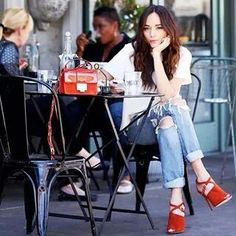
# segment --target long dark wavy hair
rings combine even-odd
[[[148,16],[152,13],[157,13],[160,18],[161,23],[163,28],[167,33],[171,41],[169,46],[165,49],[162,52],[163,63],[165,71],[169,80],[171,80],[176,69],[176,66],[179,61],[180,55],[179,51],[180,49],[180,44],[177,31],[177,27],[172,15],[165,7],[158,5],[151,5],[145,9],[139,20],[139,26],[136,35],[133,40],[134,54],[133,53],[134,58],[134,62],[135,70],[142,71],[142,79],[144,88],[151,88],[156,87],[152,79],[152,74],[154,70],[154,62],[151,53],[152,48],[146,40],[144,34],[144,27],[146,23]]]

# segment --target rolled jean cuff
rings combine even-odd
[[[197,151],[192,152],[187,155],[187,157],[186,157],[189,162],[192,162],[199,159],[203,158],[204,156],[201,150],[197,150]]]
[[[180,178],[175,179],[171,181],[164,183],[164,188],[180,188],[184,187],[185,183],[185,181],[184,177],[180,177]]]

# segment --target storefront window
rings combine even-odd
[[[165,6],[171,9],[174,15],[179,26],[180,32],[180,38],[182,43],[203,44],[209,44],[211,37],[211,23],[210,0],[187,0],[189,1],[181,0],[165,0]]]
[[[89,16],[90,22],[90,29],[92,29],[92,24],[93,12],[96,7],[103,5],[115,7],[118,11],[120,16],[121,24],[121,31],[127,33],[130,37],[134,36],[137,26],[139,17],[143,11],[143,9],[151,3],[151,1],[149,0],[90,0],[90,18]]]
[[[193,57],[206,56],[211,55],[211,30],[212,26],[211,19],[211,0],[187,0],[165,0],[164,5],[170,9],[176,19],[180,32],[180,40],[184,46],[186,46],[192,53]],[[206,103],[200,102],[198,106],[198,111],[195,118],[195,122],[209,122],[213,120],[213,114],[212,105]],[[201,78],[208,75],[203,74],[197,75]]]

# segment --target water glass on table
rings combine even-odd
[[[54,71],[52,70],[38,70],[37,72],[37,76],[38,80],[42,81],[46,83],[51,86],[52,86],[52,82],[54,78]],[[45,93],[50,93],[50,90],[45,86],[41,84],[38,84],[38,92]]]
[[[141,93],[141,87],[142,83],[141,78],[141,72],[137,71],[133,71],[131,72],[127,72],[126,71],[124,80],[125,88],[125,95],[136,95]]]

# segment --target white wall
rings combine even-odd
[[[25,7],[25,0],[3,0],[4,2],[4,9],[11,7],[23,7],[21,8]]]
[[[236,27],[236,20],[234,17],[233,26],[232,24],[232,29],[234,29],[233,32],[234,32],[232,40],[234,42],[236,41],[236,29],[235,31]],[[236,45],[234,44],[233,45],[233,55],[231,56],[236,57]],[[236,3],[234,0],[233,15],[235,15],[236,13]]]
[[[62,20],[60,20],[60,21],[52,23],[50,25],[49,29],[46,31],[40,31],[36,30],[37,38],[37,39],[40,44],[39,50],[40,56],[40,69],[52,69],[57,72],[59,64],[59,60],[58,55],[61,54],[62,50],[62,39],[61,41],[62,35]]]
[[[73,43],[72,50],[76,52],[75,40],[77,36],[82,30],[82,0],[70,0],[69,6],[62,19],[56,22],[50,24],[50,28],[46,31],[41,31],[37,30],[37,34],[40,45],[40,69],[52,69],[56,71],[58,70],[59,62],[58,56],[62,53],[64,47],[63,39],[64,41],[64,34],[66,31],[70,31],[72,35],[72,41]]]
[[[46,31],[40,31],[36,29],[37,38],[40,44],[40,69],[52,69],[56,71],[58,70],[58,64],[59,62],[58,55],[62,53],[63,47],[63,38],[64,32],[69,31],[71,32],[73,39],[73,50],[76,51],[75,40],[76,36],[82,31],[82,0],[70,0],[69,7],[62,19],[56,22],[51,23],[49,29]],[[27,0],[2,0],[4,1],[2,5],[3,9],[11,7],[23,7],[27,8]]]
[[[65,14],[63,18],[62,29],[62,43],[64,40],[63,36],[66,31],[70,31],[72,35],[72,39],[73,43],[72,50],[76,51],[75,38],[76,40],[77,35],[81,33],[82,31],[82,0],[70,0],[69,7],[68,11]]]

